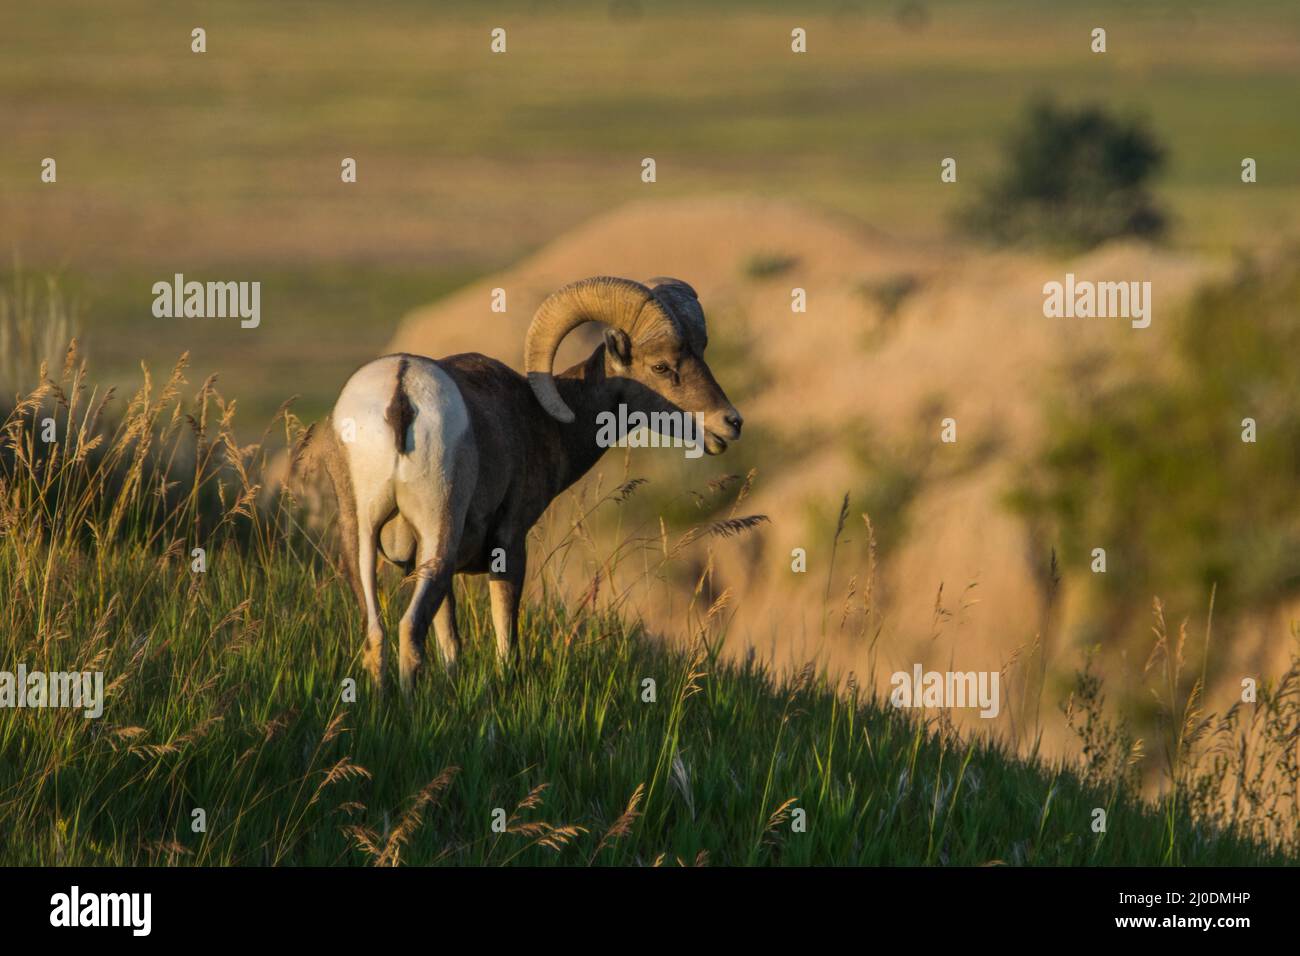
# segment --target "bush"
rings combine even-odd
[[[1066,397],[1050,413],[1049,441],[1041,450],[1034,476],[1022,486],[1016,501],[1055,531],[1067,564],[1085,570],[1092,547],[1105,546],[1111,560],[1121,562],[1125,573],[1106,575],[1104,594],[1109,620],[1139,622],[1153,592],[1180,606],[1203,605],[1213,586],[1217,588],[1216,614],[1269,609],[1300,593],[1300,514],[1295,507],[1295,489],[1300,483],[1300,369],[1293,358],[1300,350],[1300,268],[1270,274],[1252,268],[1197,295],[1172,342],[1178,362],[1164,374],[1137,363],[1104,387],[1080,369]],[[1256,420],[1256,442],[1243,441],[1244,418]]]
[[[1164,151],[1141,122],[1120,120],[1096,105],[1070,109],[1043,99],[1030,105],[1020,125],[1013,130],[1006,143],[1006,165],[998,177],[982,190],[980,199],[960,215],[961,222],[970,232],[998,243],[1042,242],[1087,249],[1108,239],[1128,235],[1153,238],[1163,233],[1166,220],[1147,187],[1164,162]]]

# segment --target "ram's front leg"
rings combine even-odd
[[[523,543],[504,549],[504,567],[499,570],[496,564],[490,574],[489,588],[494,629],[499,662],[504,664],[511,663],[518,659],[518,614],[526,568],[526,551]]]

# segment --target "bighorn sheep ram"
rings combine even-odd
[[[605,449],[598,437],[597,416],[624,406],[628,412],[689,414],[702,424],[705,452],[718,455],[740,435],[742,421],[702,357],[707,343],[705,319],[694,289],[678,279],[654,279],[651,287],[622,278],[596,277],[576,282],[550,295],[537,310],[525,339],[526,378],[499,361],[472,352],[436,360],[409,354],[388,355],[363,366],[348,380],[327,420],[307,432],[298,454],[322,462],[334,488],[348,575],[366,614],[366,666],[381,688],[385,663],[384,632],[376,596],[377,553],[417,577],[413,594],[399,627],[401,688],[408,693],[423,661],[425,637],[432,620],[447,670],[453,671],[459,649],[452,585],[454,573],[487,573],[498,656],[505,662],[515,654],[519,600],[525,576],[527,533],[553,499],[592,468]],[[605,324],[604,342],[584,361],[554,376],[553,360],[564,336],[587,320]]]

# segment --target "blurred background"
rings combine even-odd
[[[1215,634],[1204,659],[1219,703],[1232,703],[1243,678],[1276,675],[1294,649],[1295,596],[1300,589],[1298,315],[1300,8],[1290,1],[1050,4],[1027,2],[718,2],[427,3],[55,2],[0,12],[0,247],[13,263],[8,297],[58,295],[101,381],[133,388],[142,361],[159,371],[189,351],[194,385],[214,371],[252,441],[289,396],[306,422],[323,415],[352,369],[384,351],[480,351],[517,364],[531,311],[558,285],[590,274],[679,275],[698,289],[710,320],[710,363],[747,420],[746,437],[722,458],[690,462],[657,450],[607,455],[593,483],[651,478],[618,516],[619,527],[682,528],[729,510],[741,477],[755,471],[743,512],[768,514],[771,524],[717,554],[711,592],[730,590],[730,643],[796,665],[813,657],[845,674],[925,667],[992,670],[1034,658],[1023,683],[1063,701],[1089,653],[1139,723],[1155,596],[1202,654],[1212,592]],[[189,279],[262,282],[261,323],[153,318],[151,284],[181,272]],[[1153,321],[1044,319],[1042,285],[1070,272],[1085,280],[1152,282]],[[686,567],[641,590],[630,606],[658,630],[673,633],[699,569]],[[19,343],[7,342],[5,393],[28,385],[10,365]],[[939,443],[942,419],[957,420],[958,442]],[[57,159],[58,183],[40,182],[43,158]],[[507,30],[507,53],[489,51],[492,28]],[[494,287],[507,289],[508,312],[489,311]],[[356,158],[357,183],[339,181],[343,158]],[[192,28],[206,29],[207,53],[190,52]],[[791,53],[793,28],[807,30],[807,54]],[[807,313],[790,312],[794,287],[807,290]],[[642,158],[656,159],[657,182],[641,181]],[[1245,417],[1258,422],[1257,442],[1240,441]],[[1093,548],[1106,549],[1107,572],[1092,573]],[[943,159],[956,159],[956,182],[940,182]],[[807,572],[791,570],[792,549],[806,549]],[[1044,733],[1048,748],[1068,744],[1060,726]],[[1256,160],[1258,182],[1242,183],[1245,157]],[[1095,27],[1106,29],[1106,53],[1091,52]]]

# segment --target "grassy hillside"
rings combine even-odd
[[[279,556],[264,570],[237,553],[220,554],[204,580],[192,588],[183,562],[164,566],[148,551],[113,557],[97,586],[54,586],[66,637],[44,655],[26,613],[4,639],[3,660],[71,663],[99,653],[116,689],[101,723],[54,712],[5,711],[0,720],[0,821],[24,840],[8,842],[0,863],[403,864],[591,863],[857,864],[1227,864],[1281,861],[1258,847],[1191,827],[1186,817],[1139,807],[1122,787],[1084,788],[1073,774],[1018,761],[996,748],[941,737],[873,701],[837,696],[821,679],[787,680],[663,646],[609,618],[572,622],[560,609],[529,608],[525,623],[527,664],[513,677],[499,675],[490,657],[484,601],[464,607],[471,652],[455,686],[439,676],[421,688],[413,705],[375,700],[361,676],[354,608],[323,568]],[[8,595],[26,596],[7,546],[0,581]],[[359,704],[340,704],[340,683],[349,675],[362,681]],[[658,682],[658,702],[641,703],[640,686],[647,677]],[[1089,830],[1095,806],[1108,810],[1108,833]],[[207,833],[190,832],[192,810],[206,809]],[[807,832],[791,832],[796,807],[807,811]],[[506,812],[506,833],[490,829],[495,807]]]
[[[0,833],[24,835],[0,843],[0,864],[676,863],[1171,864],[1295,862],[1295,835],[1246,760],[1213,764],[1206,774],[1184,763],[1185,727],[1200,737],[1190,699],[1173,740],[1173,785],[1157,805],[1141,801],[1130,771],[1131,743],[1097,723],[1098,688],[1082,681],[1078,703],[1092,758],[1080,772],[1016,758],[998,743],[961,740],[939,712],[924,721],[810,670],[792,676],[719,660],[728,615],[726,594],[688,614],[681,631],[658,640],[625,621],[597,585],[578,606],[561,607],[544,583],[564,569],[564,556],[532,554],[538,571],[523,622],[525,658],[518,670],[501,673],[492,660],[482,588],[461,590],[460,614],[469,651],[455,684],[434,669],[408,706],[397,695],[378,700],[362,673],[358,613],[330,565],[282,499],[265,512],[254,505],[267,448],[234,443],[231,409],[205,385],[193,399],[183,396],[180,368],[165,382],[146,382],[119,419],[100,415],[101,401],[74,355],[6,418],[0,450],[0,590],[5,608],[0,657],[5,668],[103,670],[109,699],[98,721],[69,710],[0,708]],[[702,564],[746,527],[741,491],[726,515],[662,546],[664,563],[694,552]],[[1294,686],[1261,693],[1261,713],[1286,746]],[[617,509],[637,488],[625,483],[593,506]],[[34,437],[48,414],[63,436],[51,447]],[[206,570],[193,570],[193,547],[206,550]],[[1091,829],[1098,807],[1108,815],[1104,834]],[[1246,834],[1275,836],[1274,849],[1249,840]],[[343,694],[349,678],[357,682],[355,703]],[[663,567],[647,562],[647,588]],[[195,810],[203,810],[205,831],[194,832]],[[646,679],[655,681],[655,701],[645,701]],[[1250,760],[1274,761],[1266,747]]]

